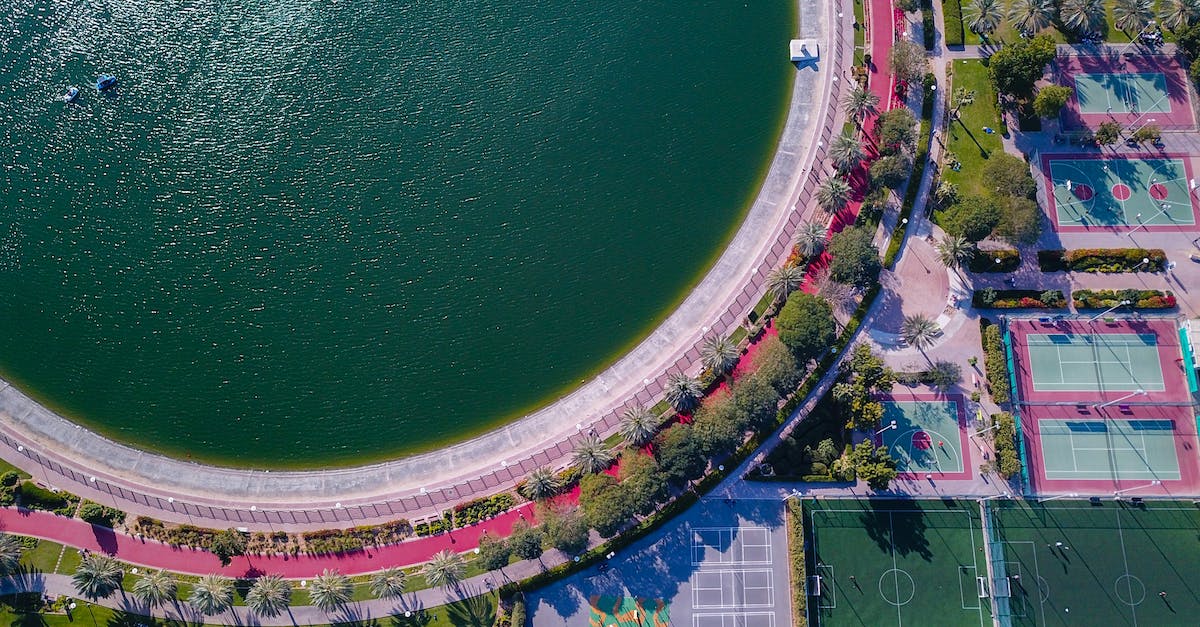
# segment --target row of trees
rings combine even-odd
[[[1101,0],[1014,0],[1006,11],[1001,0],[973,0],[964,7],[965,23],[970,30],[986,38],[997,30],[1005,19],[1013,28],[1026,35],[1034,35],[1055,24],[1068,31],[1083,34],[1104,32],[1106,23],[1106,3]],[[1156,0],[1115,0],[1113,7],[1114,26],[1129,35],[1134,35],[1143,30],[1155,19],[1164,27],[1174,31],[1194,24],[1200,16],[1200,3],[1195,0],[1161,0],[1156,11]]]
[[[106,598],[119,591],[124,592],[122,585],[125,575],[125,566],[113,557],[98,553],[85,553],[72,578],[73,585],[80,595],[91,600]],[[246,606],[256,614],[268,617],[278,616],[287,610],[292,600],[293,585],[278,575],[268,574],[253,578],[244,596]],[[198,612],[207,616],[216,615],[232,607],[234,602],[235,579],[213,574],[202,577],[191,585],[191,591],[185,601]],[[312,604],[327,612],[335,611],[349,603],[353,599],[354,585],[350,578],[334,570],[327,570],[307,581],[305,589]],[[161,570],[148,572],[137,578],[129,591],[134,598],[151,607],[159,607],[176,602],[179,589],[178,582],[170,573]],[[448,551],[440,551],[420,570],[426,582],[432,586],[452,586],[461,581],[466,572],[466,562],[462,555]],[[409,578],[404,570],[392,566],[372,574],[367,584],[372,595],[380,599],[398,598],[404,591]],[[12,549],[14,536],[0,536],[0,565],[20,562],[19,541],[15,555]]]

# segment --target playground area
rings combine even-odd
[[[822,626],[857,625],[876,627],[890,625],[942,625],[951,626],[992,625],[979,509],[974,501],[933,500],[821,499],[803,502],[811,548],[809,557],[809,614]]]
[[[960,395],[937,397],[930,395],[913,396],[888,396],[881,399],[884,409],[879,444],[886,447],[898,463],[897,468],[901,475],[910,478],[930,476],[940,479],[965,479],[970,477],[964,457],[967,445],[965,399]]]
[[[1056,319],[1014,319],[1007,321],[1006,337],[1016,377],[1015,395],[1030,487],[1034,494],[1109,493],[1135,489],[1146,495],[1168,495],[1180,491],[1193,492],[1200,488],[1200,460],[1195,452],[1200,444],[1183,369],[1183,357],[1174,320],[1166,319],[1122,319],[1100,322],[1081,317]]]
[[[1044,503],[989,501],[994,603],[1002,624],[1019,626],[1096,625],[1193,625],[1200,610],[1200,597],[1193,582],[1200,576],[1200,544],[1195,540],[1200,529],[1200,511],[1192,502],[1095,502],[1062,500]]]
[[[1094,129],[1104,122],[1113,121],[1125,128],[1153,125],[1170,130],[1191,130],[1195,124],[1186,72],[1176,58],[1164,55],[1128,54],[1111,52],[1100,55],[1061,55],[1055,62],[1054,80],[1057,84],[1072,88],[1074,93],[1061,115],[1064,128],[1076,130],[1087,128]]]
[[[1145,159],[1086,155],[1047,154],[1042,157],[1042,171],[1045,176],[1050,220],[1057,231],[1066,232],[1100,229],[1163,231],[1193,230],[1197,223],[1195,204],[1192,197],[1192,170],[1190,157],[1182,155],[1163,155]]]

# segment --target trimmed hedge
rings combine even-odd
[[[453,508],[453,522],[455,527],[461,527],[471,525],[489,519],[510,509],[516,502],[514,497],[506,492],[488,497],[478,499],[457,505]]]
[[[72,516],[79,501],[79,497],[63,491],[55,492],[42,488],[31,481],[24,481],[17,486],[15,492],[17,504],[26,509],[48,511],[64,516]]]
[[[793,626],[802,627],[807,626],[807,583],[805,545],[804,520],[801,501],[796,498],[790,498],[785,501],[788,524],[788,549],[792,576],[791,587],[793,591]]]
[[[1073,305],[1077,309],[1106,309],[1116,306],[1122,301],[1126,300],[1131,301],[1133,309],[1169,309],[1177,306],[1177,300],[1171,291],[1127,289],[1123,290],[1096,290],[1083,289],[1072,292]]]
[[[992,415],[993,424],[999,424],[993,437],[993,444],[995,452],[997,470],[1005,479],[1009,479],[1021,473],[1021,463],[1017,448],[1015,421],[1013,415],[1007,411]]]
[[[983,348],[985,357],[985,369],[990,393],[995,404],[1003,404],[1009,402],[1011,395],[1011,389],[1006,357],[1001,334],[1000,328],[985,318],[981,318],[980,322]]]
[[[936,41],[935,22],[932,10],[928,9],[922,9],[922,30],[924,47],[928,51],[934,50]]]
[[[985,288],[973,291],[972,300],[973,307],[981,309],[1012,309],[1016,308],[1033,309],[1061,309],[1066,307],[1066,298],[1060,290],[1048,290],[1044,291],[1013,289],[1001,289]]]
[[[100,504],[89,501],[85,501],[80,508],[78,514],[81,519],[89,524],[112,528],[125,521],[126,516],[125,512],[115,508],[104,506]]]
[[[1021,262],[1019,252],[1014,249],[980,249],[970,260],[968,264],[968,271],[975,273],[1005,273],[1012,272],[1019,268]],[[995,261],[999,259],[999,264]]]
[[[1167,257],[1162,249],[1119,248],[1111,249],[1038,250],[1038,261],[1040,269],[1044,272],[1067,271],[1109,273],[1148,272],[1159,272],[1165,268]],[[1148,259],[1149,263],[1142,263],[1144,259]]]
[[[964,45],[965,39],[965,34],[963,22],[961,4],[960,0],[946,0],[943,3],[943,10],[945,26],[945,31],[944,35],[947,46],[960,46]]]

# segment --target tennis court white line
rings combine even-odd
[[[713,623],[703,620],[710,618],[720,618],[720,623],[722,627],[738,627],[740,624],[745,625],[747,621],[738,622],[738,618],[747,618],[753,616],[763,616],[767,617],[765,623],[754,623],[755,627],[766,625],[766,627],[774,627],[775,623],[775,616],[774,612],[721,612],[719,613],[693,613],[693,627],[709,627]]]

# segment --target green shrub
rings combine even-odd
[[[1000,328],[985,318],[981,318],[980,322],[983,348],[985,357],[985,369],[990,393],[994,402],[998,404],[1006,403],[1010,400],[1011,390],[1006,356],[1001,334]]]
[[[992,415],[993,425],[999,425],[994,431],[993,442],[996,458],[996,468],[1004,479],[1010,479],[1021,473],[1022,466],[1019,456],[1014,416],[1008,412],[1001,413]]]
[[[478,499],[462,504],[456,505],[453,510],[453,522],[456,527],[461,527],[477,523],[505,512],[515,504],[515,499],[511,494],[504,493]]]
[[[790,498],[785,501],[788,530],[788,546],[789,558],[792,574],[793,604],[793,626],[802,627],[806,625],[807,584],[804,521],[801,500],[794,498]]]
[[[119,524],[124,522],[126,516],[125,512],[114,508],[108,507],[89,501],[85,501],[79,510],[79,518],[90,524],[112,528]]]
[[[1164,251],[1160,249],[1119,248],[1111,249],[1038,250],[1039,267],[1044,272],[1066,271],[1103,273],[1160,272],[1165,268],[1167,259]],[[1143,259],[1150,260],[1143,264]]]
[[[943,4],[943,10],[945,26],[945,40],[947,46],[964,46],[965,36],[962,14],[961,4],[960,0],[946,0]]]
[[[972,303],[975,308],[1009,309],[1016,308],[1039,309],[1061,309],[1066,307],[1066,298],[1060,290],[1048,290],[1044,291],[1016,289],[1010,289],[998,290],[991,287],[973,292]]]
[[[1014,249],[980,249],[978,253],[971,258],[968,264],[969,271],[976,273],[1005,273],[1012,272],[1019,268],[1021,262],[1019,252]]]
[[[0,486],[9,487],[15,486],[20,480],[20,475],[14,471],[8,471],[0,475]]]
[[[1130,300],[1132,309],[1169,309],[1177,306],[1177,299],[1171,291],[1130,289],[1122,290],[1098,290],[1080,289],[1072,293],[1073,302],[1076,309],[1108,309],[1116,306],[1122,301]]]
[[[49,511],[62,516],[72,516],[75,508],[79,501],[79,497],[62,491],[55,492],[42,488],[31,481],[24,481],[17,486],[16,493],[18,505],[27,509]]]
[[[922,31],[924,47],[928,51],[934,50],[936,42],[936,31],[934,18],[932,10],[924,9],[922,12]]]

